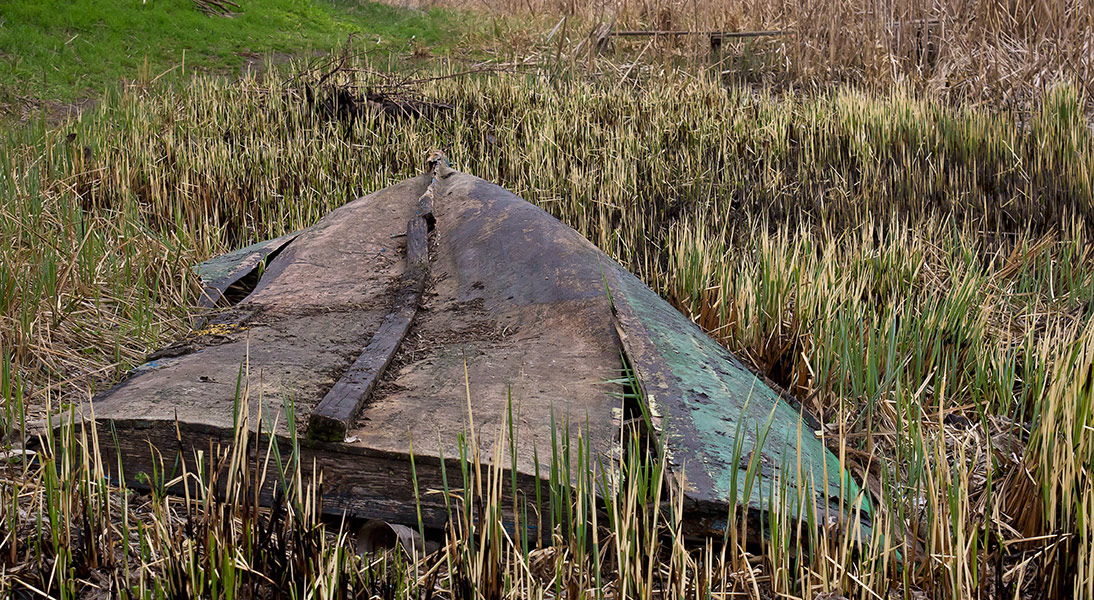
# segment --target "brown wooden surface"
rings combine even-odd
[[[308,437],[328,441],[343,441],[363,403],[367,401],[380,377],[388,366],[413,321],[421,290],[420,285],[416,294],[400,294],[393,311],[389,313],[375,335],[343,376],[334,385],[309,416]]]
[[[402,278],[401,287],[395,298],[392,309],[368,344],[350,367],[334,385],[309,416],[308,437],[328,441],[342,441],[364,403],[368,401],[379,379],[384,373],[410,328],[417,312],[428,271],[428,227],[424,217],[416,216],[408,222],[406,255],[407,267]]]
[[[230,288],[242,280],[252,276],[257,278],[256,270],[262,262],[273,256],[296,237],[296,232],[271,240],[267,240],[207,261],[195,267],[204,283],[198,306],[208,309],[229,304],[227,293]],[[209,273],[216,274],[207,279]]]
[[[291,397],[297,423],[304,424],[323,397],[341,394],[352,412],[353,400],[368,397],[345,437],[343,463],[330,468],[375,479],[366,484],[340,475],[324,478],[326,493],[359,510],[358,516],[390,516],[394,509],[368,509],[400,503],[386,495],[393,479],[409,479],[408,450],[422,459],[459,456],[458,438],[475,426],[475,439],[486,456],[502,439],[510,409],[518,432],[516,470],[525,477],[549,473],[552,437],[582,439],[594,456],[611,457],[618,425],[615,413],[621,360],[598,264],[606,258],[578,234],[523,199],[474,177],[446,170],[431,198],[437,226],[419,315],[392,358],[386,374],[376,376],[387,356],[361,357],[359,378],[352,378],[355,360],[375,337],[396,339],[409,318],[388,324],[408,274],[406,252],[422,255],[428,247],[413,236],[397,237],[422,208],[422,196],[433,177],[425,175],[351,203],[324,218],[280,251],[249,298],[216,317],[230,332],[193,340],[194,352],[152,363],[93,402],[99,420],[129,423],[130,434],[121,444],[127,464],[146,465],[150,446],[177,448],[170,435],[176,419],[192,432],[231,429],[236,381],[241,381],[253,425],[261,401],[267,429]],[[334,390],[340,379],[346,384],[378,380],[371,390]],[[383,472],[357,456],[388,457]],[[279,415],[276,433],[287,436],[284,414]],[[199,447],[208,440],[184,438],[184,446]]]
[[[434,195],[433,188],[430,188],[427,192],[420,197],[418,215],[424,219],[429,229],[432,230],[435,224],[434,205],[433,197]]]
[[[580,433],[593,452],[610,458],[617,434],[618,383],[622,362],[599,266],[611,261],[584,238],[543,211],[503,189],[466,174],[448,171],[440,177],[434,209],[437,221],[430,281],[416,322],[382,384],[348,435],[367,447],[394,452],[406,449],[412,440],[416,452],[431,455],[457,456],[457,435],[468,433],[473,422],[480,445],[487,451],[504,438],[511,401],[518,437],[516,464],[522,473],[535,474],[537,450],[542,474],[548,472],[552,441],[552,418],[558,425],[559,439],[567,429],[574,440]]]
[[[450,457],[443,461],[435,457],[416,455],[414,459],[418,482],[418,494],[409,475],[410,453],[377,452],[355,445],[337,444],[301,439],[298,446],[303,482],[307,486],[314,473],[322,473],[323,513],[327,515],[371,518],[417,526],[419,513],[425,528],[437,530],[443,528],[449,517],[441,492],[446,478],[450,489],[464,489],[460,461]],[[107,476],[119,482],[117,469],[119,453],[123,458],[127,484],[140,486],[141,474],[160,473],[168,481],[183,472],[198,473],[196,451],[202,451],[206,457],[218,448],[229,448],[234,438],[231,428],[201,426],[180,421],[177,431],[175,422],[119,419],[99,422],[98,435]],[[265,467],[265,483],[260,492],[261,502],[269,505],[280,482],[275,459],[265,462],[270,436],[251,437],[252,450],[257,447],[259,460],[248,463],[250,471],[261,473]],[[527,504],[529,516],[539,514],[549,520],[549,506],[536,506],[536,479],[518,472],[515,478],[519,500]],[[291,465],[293,442],[284,436],[276,436],[282,465]],[[511,471],[503,468],[503,506],[512,506]],[[537,521],[525,524],[536,536]],[[182,493],[182,485],[174,485],[169,491]],[[550,533],[545,523],[544,534]]]
[[[302,425],[312,407],[323,398],[381,326],[394,301],[393,293],[405,271],[405,238],[391,235],[405,233],[407,221],[416,215],[417,199],[431,179],[424,175],[350,203],[328,215],[288,245],[269,264],[255,291],[238,305],[210,319],[213,326],[184,343],[188,353],[145,364],[123,383],[97,398],[93,404],[98,418],[167,420],[222,427],[233,422],[233,405],[242,370],[242,385],[254,416],[259,402],[279,409],[287,398],[294,400]],[[278,432],[286,433],[283,414]],[[271,420],[275,410],[266,411]]]
[[[407,252],[408,271],[406,278],[413,281],[423,278],[418,274],[413,274],[409,271],[427,266],[429,261],[428,242],[428,226],[424,217],[416,216],[407,225]]]
[[[550,474],[553,449],[574,464],[579,439],[592,468],[613,467],[621,430],[623,345],[615,327],[630,336],[629,353],[650,407],[667,419],[655,423],[664,440],[670,470],[685,475],[689,532],[712,532],[722,528],[738,463],[730,456],[738,418],[746,432],[755,432],[774,413],[779,432],[801,431],[796,412],[780,406],[777,393],[754,393],[759,382],[689,320],[577,233],[535,206],[490,183],[442,166],[434,173],[405,181],[333,212],[280,251],[250,296],[215,319],[223,327],[197,335],[185,345],[193,352],[148,364],[93,402],[101,434],[120,455],[130,482],[138,471],[150,472],[153,456],[186,458],[216,442],[229,442],[237,413],[291,445],[284,410],[293,409],[294,423],[305,423],[321,398],[334,396],[340,422],[348,427],[343,443],[300,439],[305,469],[314,462],[322,471],[327,511],[415,524],[419,504],[427,526],[440,526],[446,517],[438,490],[442,465],[458,471],[454,458],[479,452],[514,469],[519,493],[530,501],[536,478]],[[760,456],[760,487],[774,485],[769,475],[789,453],[767,446]],[[428,241],[421,197],[431,183],[435,230]],[[832,476],[843,474],[837,459],[819,446]],[[621,302],[614,319],[607,286]],[[412,468],[418,471],[420,496],[413,495]],[[748,500],[750,513],[770,506]],[[738,409],[746,398],[762,405]]]

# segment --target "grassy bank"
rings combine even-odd
[[[351,35],[357,40],[359,50],[404,57],[425,49],[444,53],[455,49],[464,34],[475,28],[475,16],[454,10],[410,10],[378,3],[337,0],[298,2],[290,0],[256,1],[240,0],[230,16],[207,16],[193,0],[67,2],[51,0],[43,2],[7,1],[0,16],[0,110],[20,118],[41,110],[56,110],[59,105],[97,98],[104,90],[128,82],[143,84],[156,80],[185,81],[189,71],[219,72],[235,76],[248,61],[261,68],[265,58],[323,53],[343,45]]]
[[[459,169],[496,181],[557,215],[622,262],[821,417],[828,442],[884,509],[884,527],[909,559],[899,564],[876,553],[856,556],[836,539],[805,561],[780,538],[764,549],[663,547],[655,561],[695,582],[716,577],[743,594],[774,593],[800,597],[836,589],[852,596],[1013,597],[1043,592],[1056,598],[1091,582],[1087,510],[1094,500],[1089,385],[1094,259],[1089,248],[1094,140],[1082,117],[1083,98],[1075,88],[1056,87],[1024,115],[952,106],[908,92],[879,95],[845,90],[805,97],[723,88],[720,82],[669,73],[638,90],[576,78],[550,80],[538,75],[479,75],[427,81],[415,86],[421,96],[452,107],[432,120],[369,113],[350,123],[326,117],[307,104],[301,91],[275,80],[194,78],[187,86],[109,95],[93,115],[59,129],[25,129],[0,148],[1,235],[14,243],[0,250],[1,333],[8,374],[5,400],[40,414],[46,398],[68,402],[119,377],[149,351],[185,333],[196,290],[189,265],[222,251],[303,227],[347,200],[415,174],[429,148],[443,148]],[[545,593],[574,581],[592,588],[594,563],[559,559],[554,575],[539,583],[513,577],[502,582],[516,593]],[[384,91],[385,79],[363,70],[334,80]],[[4,519],[24,524],[37,517],[9,494]],[[608,524],[598,535],[617,537],[630,521]],[[670,593],[681,597],[698,588],[683,586]],[[506,568],[527,568],[514,554]],[[671,541],[671,519],[658,530]],[[553,552],[574,553],[561,540]]]

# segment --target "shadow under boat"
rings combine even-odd
[[[107,465],[122,465],[127,480],[186,462],[195,473],[197,452],[232,441],[238,419],[277,441],[282,453],[293,447],[285,406],[294,411],[300,464],[322,470],[323,509],[327,513],[442,528],[449,516],[439,495],[417,494],[411,476],[411,442],[418,490],[442,489],[442,470],[452,487],[461,487],[458,439],[473,423],[480,448],[506,443],[506,462],[524,502],[535,504],[537,477],[548,477],[553,436],[581,437],[588,453],[608,467],[619,463],[625,421],[642,419],[648,447],[663,450],[673,481],[683,481],[685,536],[722,535],[731,503],[755,521],[774,508],[793,518],[809,513],[816,523],[839,528],[858,539],[870,538],[870,502],[799,412],[698,327],[595,246],[549,214],[500,187],[453,169],[435,152],[423,174],[344,205],[301,232],[245,248],[199,265],[206,307],[219,307],[188,339],[156,353],[118,385],[92,399],[92,407]],[[626,394],[620,376],[626,367],[641,393]],[[518,434],[509,457],[506,435],[511,414]],[[749,491],[744,484],[750,468],[756,477]],[[274,482],[261,491],[269,501]]]

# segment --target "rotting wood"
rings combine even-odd
[[[434,229],[436,219],[434,213],[434,204],[441,173],[448,169],[447,157],[439,149],[431,152],[427,159],[426,166],[431,175],[431,182],[426,190],[420,197],[418,203],[418,216],[424,218],[430,232]]]
[[[428,268],[428,226],[424,217],[416,216],[407,225],[407,268],[401,289],[397,294],[391,311],[385,318],[379,329],[355,361],[311,413],[308,426],[308,436],[313,439],[341,441],[391,361],[410,328],[419,306]]]
[[[101,439],[110,438],[118,453],[107,461],[130,474],[150,471],[157,455],[170,464],[175,447],[185,457],[218,441],[231,444],[237,423],[275,433],[282,453],[298,440],[301,465],[314,465],[321,474],[324,511],[405,524],[444,525],[444,502],[435,494],[413,494],[412,476],[418,475],[418,490],[440,490],[439,471],[446,464],[450,475],[460,469],[459,457],[474,413],[477,449],[509,448],[517,496],[531,501],[537,479],[550,470],[541,458],[556,438],[556,425],[575,439],[581,434],[586,455],[617,457],[621,417],[618,379],[621,349],[634,372],[673,478],[683,483],[684,537],[722,535],[731,503],[758,520],[774,507],[792,517],[809,507],[821,522],[868,534],[869,503],[838,459],[828,451],[799,414],[679,312],[580,235],[535,206],[491,183],[450,169],[438,155],[424,174],[347,204],[321,220],[270,261],[254,291],[229,312],[251,311],[240,327],[216,340],[194,340],[194,352],[144,364],[122,383],[93,399]],[[389,340],[405,336],[394,357],[383,356],[357,382],[374,387],[347,394],[349,411],[361,411],[345,436],[333,442],[293,437],[300,424],[355,362],[368,366],[370,359],[353,356],[374,339]],[[398,330],[394,306],[405,306],[415,289],[406,285],[429,269],[429,293],[421,292],[419,311],[398,321],[413,324],[414,332]],[[425,217],[437,209],[434,240],[416,232],[403,248],[392,247],[391,232],[407,229],[429,230]],[[519,398],[520,439],[506,440],[505,424],[513,415],[513,398]],[[285,419],[263,413],[262,406],[275,398],[286,398]],[[750,472],[757,478],[750,494],[743,491]],[[575,458],[573,447],[562,447],[561,457]],[[544,521],[537,531],[548,534],[551,524]],[[416,464],[408,459],[411,440]]]
[[[199,306],[204,309],[211,309],[228,303],[228,289],[256,272],[262,262],[270,260],[297,236],[300,232],[294,232],[277,238],[257,243],[206,261],[194,267],[203,285]]]
[[[433,191],[436,187],[431,185],[428,191],[419,198],[419,205],[418,214],[425,222],[429,230],[432,230],[435,224],[435,217],[433,213]]]
[[[681,472],[690,488],[685,495],[689,513],[698,507],[723,505],[728,501],[755,508],[770,506],[776,493],[782,494],[790,519],[808,514],[853,533],[859,541],[869,540],[871,524],[869,500],[849,477],[839,478],[843,467],[816,436],[802,435],[802,416],[727,351],[634,277],[613,270],[605,272],[606,286],[611,290],[613,322],[645,403],[653,434],[664,443],[670,454],[668,461],[671,470]],[[763,480],[780,481],[781,488],[737,485],[748,478],[751,471]],[[728,427],[729,423],[741,423],[741,428]]]
[[[407,250],[408,272],[407,279],[414,283],[420,282],[424,277],[424,273],[415,273],[427,265],[429,259],[428,248],[428,225],[425,218],[419,216],[414,218],[408,223],[407,232]]]
[[[322,472],[322,514],[336,518],[352,517],[378,519],[393,523],[420,523],[428,530],[442,530],[449,521],[449,509],[441,495],[415,493],[415,480],[402,475],[410,460],[410,454],[374,450],[337,443],[305,439],[294,440],[277,434],[275,448],[281,453],[281,464],[291,465],[295,453],[299,461],[303,483],[309,484],[314,473]],[[193,462],[196,455],[179,447],[179,436],[186,440],[186,447],[212,452],[229,448],[238,434],[229,427],[213,427],[184,422],[115,419],[97,423],[105,473],[112,482],[125,481],[129,486],[145,490],[150,489],[137,474],[200,472],[202,467]],[[457,489],[465,486],[459,459],[414,455],[418,490],[443,490],[446,481]],[[499,471],[503,481],[515,481],[516,487],[501,490],[503,504],[512,505],[515,496],[528,503],[529,513],[549,515],[549,507],[536,504],[537,483],[534,476],[505,468]],[[269,507],[283,480],[277,472],[276,461],[252,460],[245,467],[256,473],[269,468],[258,492],[259,501]],[[531,537],[549,539],[552,528],[548,518],[539,529],[536,519],[521,524]],[[197,478],[175,478],[165,490],[183,496],[186,485],[192,485],[189,493],[194,494],[200,484]],[[266,450],[273,440],[265,431],[260,435],[253,431],[249,433],[252,446]],[[228,468],[223,462],[215,466],[223,475]],[[162,454],[149,452],[149,447],[163,449]],[[506,516],[504,525],[511,530],[513,523]],[[207,481],[216,479],[211,471],[206,471]],[[117,471],[124,463],[124,473]]]
[[[429,158],[433,177],[431,184],[419,199],[418,215],[408,222],[406,236],[406,270],[391,310],[375,334],[353,363],[316,407],[309,417],[307,436],[313,439],[329,441],[342,441],[363,406],[368,400],[408,332],[418,311],[428,274],[429,248],[428,233],[434,226],[433,203],[439,165],[444,164],[444,156]]]
[[[363,405],[371,394],[377,382],[387,368],[410,327],[416,314],[424,282],[424,267],[407,271],[416,273],[418,277],[410,277],[408,284],[397,295],[394,306],[368,344],[347,371],[335,384],[310,415],[308,429],[308,438],[330,441],[341,441]],[[421,223],[420,229],[424,231],[424,220],[416,217],[413,222]]]

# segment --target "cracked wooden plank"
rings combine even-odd
[[[226,302],[228,289],[256,271],[262,262],[275,256],[283,248],[299,235],[299,231],[276,238],[260,242],[210,259],[193,267],[202,282],[203,288],[199,303],[202,308],[213,308]]]
[[[379,329],[353,363],[311,413],[308,424],[308,437],[328,441],[342,441],[365,403],[369,398],[409,330],[417,312],[428,271],[428,226],[424,217],[418,216],[410,221],[407,228],[407,270],[403,277],[402,286],[396,297],[391,311],[385,318]]]

